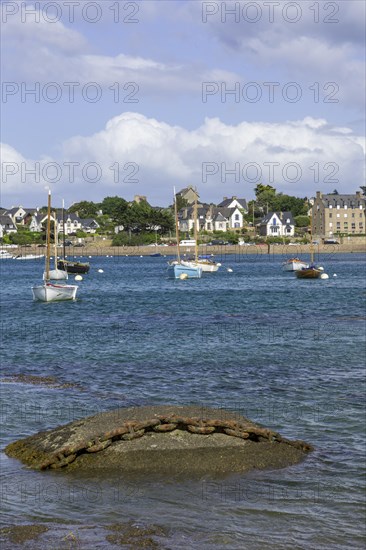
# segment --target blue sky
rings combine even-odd
[[[195,184],[203,200],[218,202],[225,196],[252,198],[256,183],[270,183],[280,192],[310,197],[318,190],[354,193],[364,182],[364,32],[365,6],[363,1],[321,2],[235,2],[168,0],[101,2],[74,2],[74,13],[72,18],[70,2],[2,2],[2,189],[1,206],[33,206],[45,203],[45,185],[51,186],[55,204],[65,198],[67,204],[84,199],[97,202],[110,194],[132,199],[135,194],[146,194],[151,204],[165,205],[171,202],[172,189]],[[26,93],[35,88],[36,94]]]

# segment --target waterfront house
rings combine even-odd
[[[217,205],[218,207],[233,208],[237,207],[238,208],[242,210],[244,214],[248,213],[248,209],[246,200],[244,199],[239,199],[235,196],[230,197],[232,198],[224,197],[222,202]]]
[[[216,231],[220,231],[241,230],[244,224],[244,219],[242,209],[237,206],[231,207],[233,208],[204,204],[199,204],[197,210],[197,230]],[[179,230],[183,232],[189,232],[194,226],[194,207],[185,207],[180,210],[178,214]]]
[[[365,234],[365,210],[366,198],[359,191],[354,194],[337,194],[339,193],[323,194],[318,190],[312,208],[312,231],[313,235],[321,238],[328,238],[341,233],[348,234]]]
[[[7,214],[2,214],[4,215],[0,215],[0,238],[2,239],[6,234],[17,233],[17,229],[16,225],[13,221],[11,216]]]
[[[291,212],[268,212],[261,221],[259,225],[259,234],[263,236],[278,237],[290,237],[294,235],[295,231],[295,223]]]

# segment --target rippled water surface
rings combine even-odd
[[[259,471],[220,478],[160,479],[155,476],[138,477],[81,475],[52,472],[33,472],[1,452],[3,525],[44,524],[50,529],[49,540],[64,541],[64,547],[114,548],[106,539],[107,525],[129,521],[139,526],[161,525],[165,534],[154,538],[162,548],[244,549],[344,549],[365,547],[363,480],[365,469],[365,261],[360,254],[333,254],[323,259],[329,280],[297,280],[292,274],[281,272],[281,256],[222,256],[222,267],[217,274],[207,274],[200,280],[173,281],[166,278],[166,257],[91,258],[91,271],[80,284],[76,303],[41,304],[32,302],[31,285],[41,280],[42,263],[1,260],[1,288],[2,450],[10,441],[98,412],[122,406],[175,403],[191,403],[228,408],[275,429],[287,437],[305,439],[317,448],[303,463],[283,470]],[[56,378],[55,386],[19,379],[10,378],[17,375]]]

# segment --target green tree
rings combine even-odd
[[[77,212],[80,218],[87,218],[94,217],[96,216],[99,209],[99,204],[89,201],[80,201],[82,202],[75,203],[68,209],[68,213],[72,213]]]
[[[183,208],[187,207],[189,203],[188,204],[188,200],[183,198],[180,194],[178,194],[176,195],[177,209],[178,211]],[[174,208],[174,205],[173,206]]]
[[[256,205],[259,209],[271,211],[274,210],[274,204],[276,196],[276,189],[269,185],[258,184],[254,190],[256,197]]]
[[[273,204],[273,210],[276,211],[282,211],[280,212],[288,211],[292,212],[293,216],[306,215],[308,210],[308,203],[306,198],[298,198],[294,196],[287,195],[280,193],[278,193],[275,198]]]
[[[310,224],[310,220],[309,216],[303,215],[299,215],[294,217],[296,227],[308,227]]]
[[[113,197],[105,197],[100,206],[100,207],[104,214],[109,216],[113,221],[117,225],[124,225],[125,221],[125,217],[129,206],[127,201],[120,197],[117,196]]]

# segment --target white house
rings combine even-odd
[[[17,228],[10,215],[6,214],[4,215],[0,215],[0,238],[3,238],[5,234],[17,233]]]
[[[243,210],[237,206],[231,207],[218,207],[211,205],[200,205],[197,209],[197,230],[216,231],[221,231],[238,230],[242,228],[244,224]],[[179,211],[179,229],[183,232],[189,232],[194,226],[194,207],[185,207]]]
[[[89,233],[95,233],[96,229],[100,227],[97,221],[93,218],[83,219],[79,218],[75,213],[65,215],[65,236],[80,230]],[[32,217],[29,226],[30,231],[42,232],[42,226],[45,227],[47,222],[47,215],[36,212]],[[61,234],[64,231],[63,222],[61,213],[57,210],[56,215],[58,230]],[[54,213],[51,211],[51,224],[54,224]]]
[[[290,237],[294,235],[295,231],[295,223],[291,212],[269,212],[261,221],[259,225],[259,231],[260,235],[266,236],[277,237]]]

